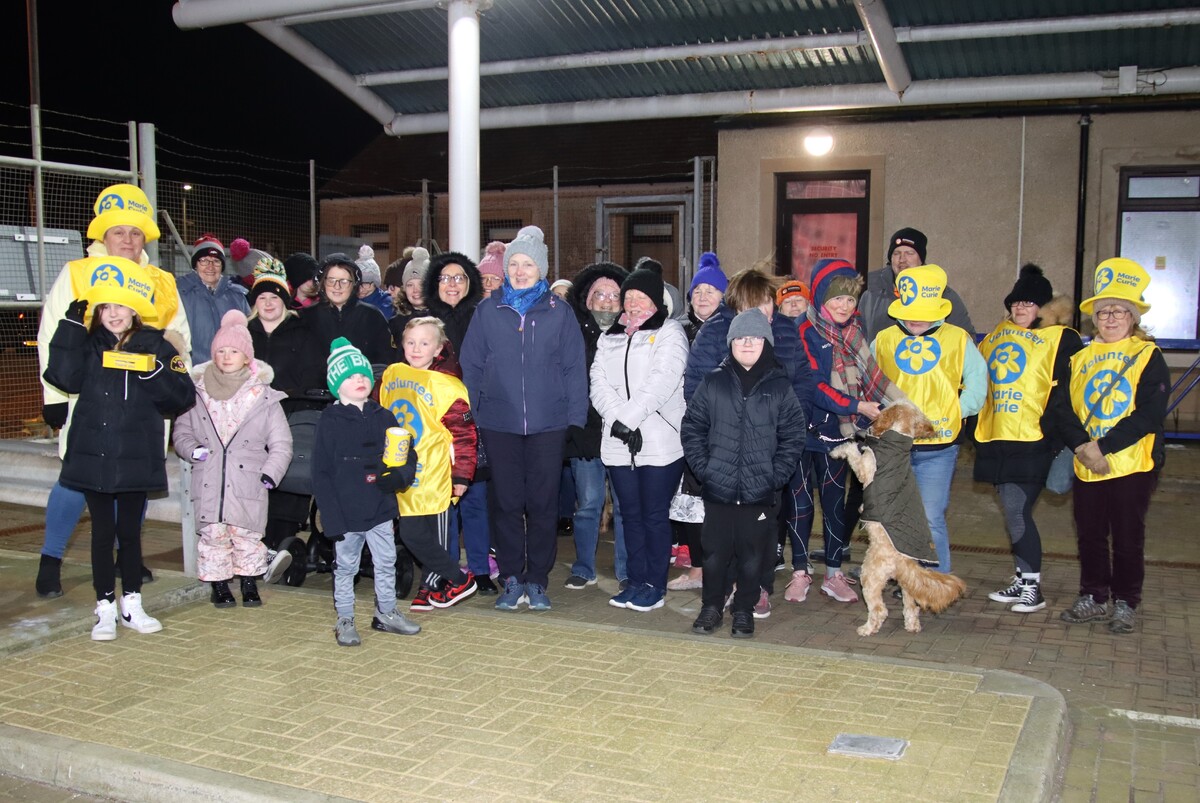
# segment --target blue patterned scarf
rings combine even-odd
[[[544,295],[550,292],[548,283],[545,279],[541,279],[531,287],[523,289],[513,288],[506,277],[502,286],[501,304],[513,307],[523,317],[533,305],[539,301]]]

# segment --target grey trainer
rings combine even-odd
[[[1106,603],[1096,603],[1091,594],[1082,594],[1076,600],[1072,607],[1060,614],[1060,619],[1069,623],[1085,623],[1095,621],[1106,621],[1111,617]]]
[[[361,645],[361,638],[355,626],[354,618],[339,617],[335,626],[335,633],[338,646],[352,647]]]
[[[376,611],[371,623],[371,628],[378,631],[404,635],[414,635],[422,631],[420,626],[407,618],[396,609],[386,614]]]
[[[1116,600],[1109,627],[1110,631],[1115,634],[1127,634],[1133,632],[1135,619],[1135,611],[1123,600]]]

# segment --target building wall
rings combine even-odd
[[[1080,133],[1079,115],[938,121],[866,123],[834,126],[835,148],[826,158],[809,157],[802,149],[803,126],[722,131],[719,138],[717,179],[719,218],[717,222],[718,253],[726,266],[771,256],[775,247],[775,173],[868,168],[872,172],[870,266],[881,266],[885,261],[887,236],[903,226],[917,227],[929,237],[928,261],[944,267],[979,329],[991,329],[1003,314],[1002,302],[1023,262],[1040,263],[1057,291],[1073,295]],[[1093,114],[1090,135],[1084,245],[1084,289],[1090,288],[1092,267],[1116,253],[1119,170],[1124,166],[1195,164],[1200,162],[1200,139],[1195,134],[1200,112]],[[1195,354],[1168,354],[1172,366],[1189,366]],[[1184,415],[1195,421],[1200,400],[1188,399]]]

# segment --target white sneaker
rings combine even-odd
[[[162,630],[162,625],[160,621],[148,615],[142,607],[142,597],[140,593],[130,593],[122,595],[121,602],[121,621],[123,625],[143,634],[158,632]]]
[[[267,561],[268,565],[263,577],[264,584],[273,584],[279,582],[292,563],[292,556],[290,552],[286,550],[281,551],[267,550]]]
[[[98,619],[91,632],[91,639],[97,641],[110,641],[116,639],[116,633],[117,607],[114,603],[107,600],[99,600],[96,605],[95,614]]]

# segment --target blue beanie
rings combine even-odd
[[[825,304],[830,296],[831,285],[838,279],[839,288],[844,289],[851,287],[858,288],[858,292],[838,292],[833,296],[850,294],[858,297],[861,285],[861,278],[853,265],[844,259],[838,258],[826,258],[818,261],[813,267],[811,272],[813,293],[813,303],[819,307]]]
[[[688,294],[689,298],[697,286],[701,284],[709,284],[724,294],[728,286],[728,280],[722,270],[716,254],[712,252],[704,252],[700,257],[697,270],[689,288]]]

